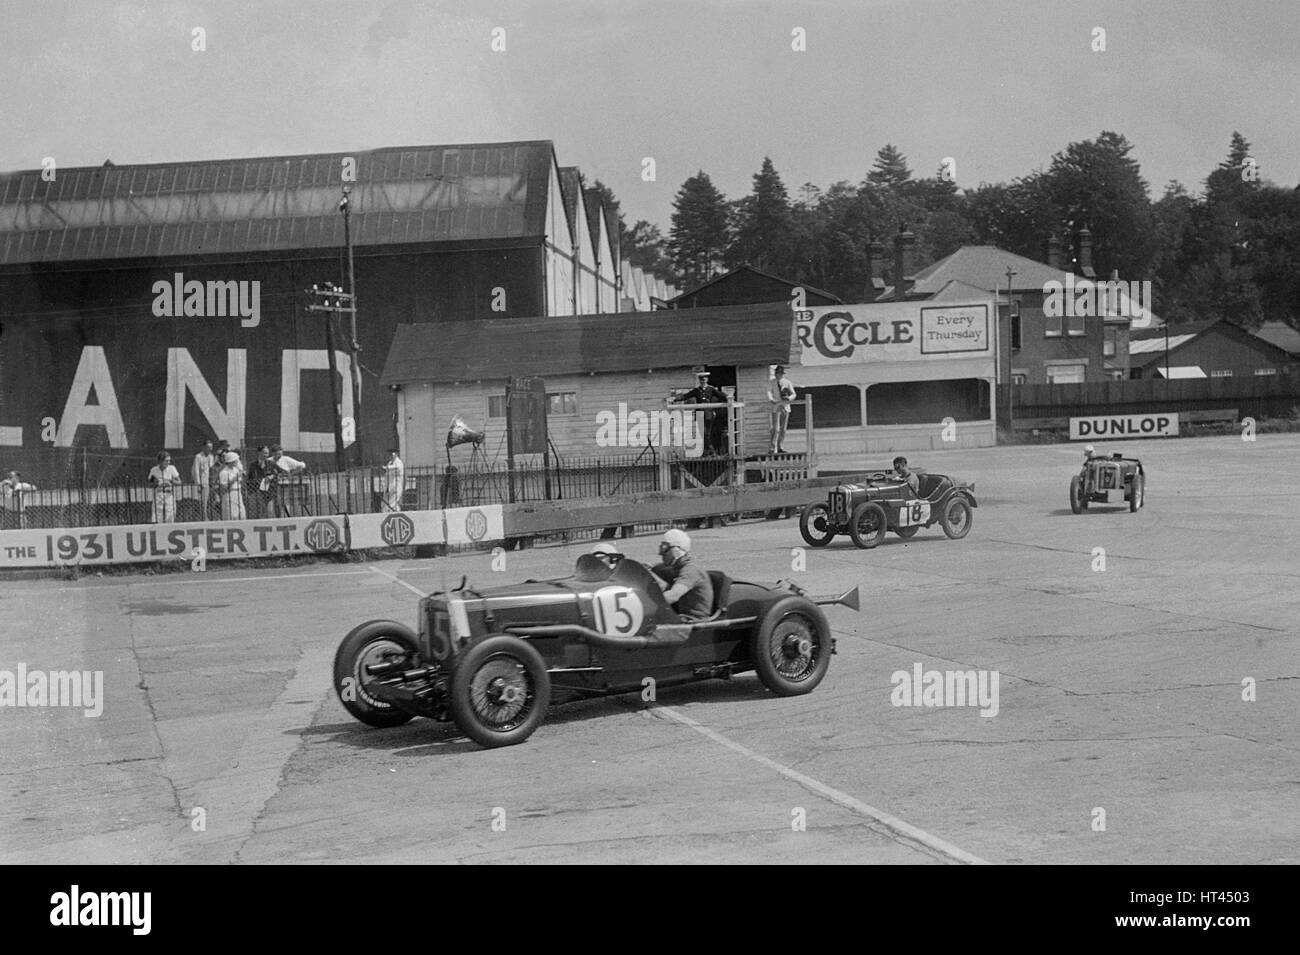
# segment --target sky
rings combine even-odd
[[[860,182],[886,142],[902,150],[917,175],[930,175],[951,156],[959,187],[1011,180],[1046,166],[1067,145],[1112,129],[1128,138],[1155,199],[1174,178],[1194,193],[1225,155],[1234,129],[1247,137],[1262,178],[1287,187],[1300,183],[1300,8],[1299,0],[804,0],[794,3],[735,0],[518,0],[368,0],[171,2],[0,0],[0,170],[35,169],[49,156],[61,167],[360,150],[389,146],[550,139],[561,165],[574,165],[613,188],[630,223],[644,217],[668,231],[674,195],[684,180],[703,169],[730,199],[746,195],[764,156],[770,156],[794,198],[803,183]],[[645,158],[654,159],[654,182],[644,179]]]

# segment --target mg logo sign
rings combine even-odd
[[[327,519],[319,519],[311,522],[304,531],[304,539],[309,547],[316,551],[329,551],[339,549],[341,545],[342,537],[339,527],[332,521]]]
[[[380,535],[383,541],[390,546],[402,546],[410,543],[415,535],[415,526],[413,520],[404,513],[397,512],[386,515],[380,525]]]
[[[475,509],[467,513],[465,520],[465,528],[467,536],[472,540],[477,541],[483,539],[488,529],[488,519],[481,510]]]

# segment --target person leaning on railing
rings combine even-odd
[[[23,481],[19,472],[11,470],[4,480],[0,481],[0,528],[7,529],[19,528],[25,524],[23,519],[25,508],[24,495],[37,490],[36,485]]]
[[[171,462],[171,455],[165,451],[160,451],[157,456],[157,464],[149,471],[148,480],[153,489],[153,504],[151,519],[152,523],[174,523],[176,519],[176,490],[181,483],[179,472]]]
[[[282,517],[288,516],[288,511],[284,499],[284,479],[292,475],[306,473],[306,464],[285,454],[279,445],[275,445],[271,449],[270,461],[272,466],[271,472],[274,477],[274,494],[271,501],[272,508],[275,513],[271,516]]]
[[[227,521],[241,521],[247,519],[243,491],[245,476],[243,467],[238,454],[228,450],[223,456],[223,465],[218,473],[217,484],[221,508],[221,519]]]

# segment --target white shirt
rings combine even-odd
[[[200,451],[195,455],[192,468],[193,483],[207,487],[210,480],[211,471],[216,462],[215,455]]]
[[[305,470],[306,466],[304,462],[292,458],[286,454],[281,453],[280,457],[273,462],[279,469],[287,473],[291,473],[302,470]]]
[[[164,467],[156,464],[151,470],[149,475],[150,483],[159,489],[170,491],[172,485],[181,483],[179,473],[173,464],[168,464]]]
[[[790,402],[795,395],[795,389],[789,377],[783,375],[779,380],[774,377],[769,379],[768,394],[768,399],[778,405],[781,410],[788,411],[792,408]]]
[[[390,493],[394,493],[402,489],[404,470],[404,465],[400,458],[396,456],[383,466],[386,472],[386,490]]]

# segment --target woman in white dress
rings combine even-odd
[[[223,468],[218,472],[217,481],[221,506],[221,518],[225,521],[242,521],[247,519],[243,495],[244,473],[237,453],[232,451],[225,454]]]

